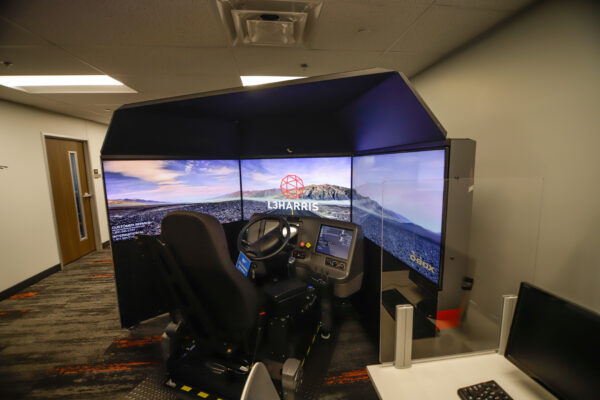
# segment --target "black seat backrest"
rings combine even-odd
[[[223,228],[217,219],[209,215],[185,211],[175,211],[164,217],[161,228],[161,237],[190,286],[194,291],[208,319],[214,326],[223,340],[243,340],[255,327],[259,310],[259,295],[257,289],[235,267],[230,257]]]
[[[185,322],[195,339],[213,345],[217,342],[218,331],[207,315],[205,308],[200,302],[196,294],[196,290],[191,286],[189,281],[183,273],[165,244],[155,237],[147,235],[136,235],[136,242],[141,255],[151,267],[151,271],[160,283],[159,287],[161,294],[167,301],[168,310],[171,314],[173,320],[177,322]]]

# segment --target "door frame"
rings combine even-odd
[[[56,215],[56,210],[52,193],[52,186],[49,167],[46,145],[46,138],[62,139],[79,142],[83,144],[86,171],[85,172],[87,178],[89,193],[93,195],[90,200],[93,228],[95,236],[95,249],[98,250],[102,249],[102,245],[100,233],[99,219],[97,205],[98,201],[93,178],[94,179],[91,167],[91,161],[88,140],[80,137],[53,133],[41,131],[41,136],[43,155],[49,195],[56,239],[56,245],[60,260],[61,270],[64,268],[63,258],[60,244],[60,240],[58,228],[58,223]]]

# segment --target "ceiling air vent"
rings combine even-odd
[[[292,47],[307,47],[310,30],[315,24],[320,12],[322,5],[321,1],[253,0],[216,0],[221,17],[229,33],[234,45],[254,45]]]

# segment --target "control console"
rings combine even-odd
[[[333,287],[333,296],[344,298],[357,292],[361,288],[363,276],[363,237],[361,227],[353,223],[310,216],[285,216],[290,226],[294,240],[289,242],[294,246],[290,254],[294,259],[294,267],[296,271],[296,275],[302,278],[329,282]],[[259,227],[256,232],[249,233],[249,238],[255,239],[277,228],[277,222],[265,221],[263,226]]]

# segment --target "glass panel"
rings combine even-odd
[[[502,311],[502,295],[517,293],[520,281],[533,281],[539,231],[539,220],[543,183],[539,177],[515,178],[468,178],[438,179],[425,177],[411,180],[388,180],[383,183],[382,212],[382,282],[381,347],[382,361],[393,361],[393,316],[386,309],[393,311],[395,303],[409,303],[414,305],[412,359],[418,359],[497,349]]]
[[[78,222],[78,228],[81,241],[87,237],[86,232],[85,222],[83,214],[83,208],[81,200],[80,186],[77,155],[75,152],[69,152],[69,157],[72,179],[75,198],[76,209]]]

